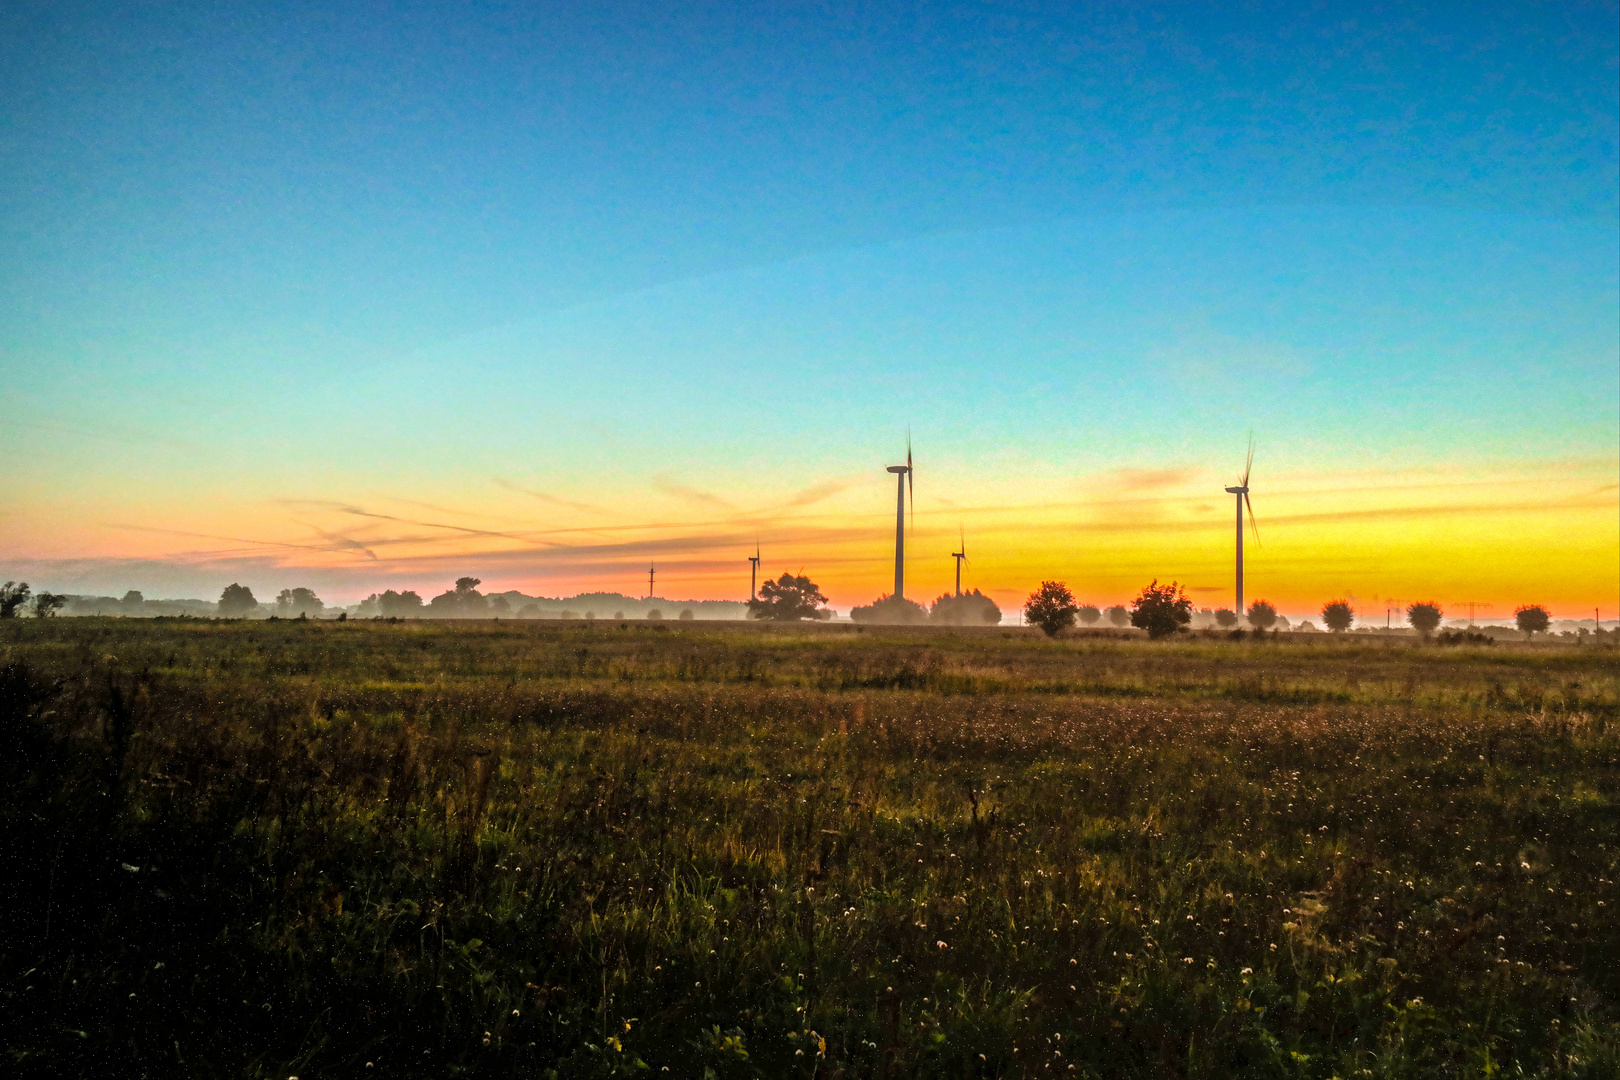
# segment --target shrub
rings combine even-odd
[[[1077,613],[1080,622],[1088,626],[1095,624],[1102,616],[1101,610],[1094,605],[1088,603],[1080,606]]]
[[[1214,617],[1217,624],[1222,628],[1229,629],[1236,626],[1239,620],[1237,614],[1230,609],[1221,608],[1215,612]]]
[[[1121,628],[1129,624],[1130,618],[1129,612],[1123,605],[1116,605],[1107,609],[1107,616],[1111,624]]]

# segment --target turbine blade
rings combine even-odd
[[[1247,493],[1243,495],[1244,502],[1247,510],[1256,545],[1260,544],[1257,526],[1252,508],[1252,503]]]
[[[1248,487],[1254,453],[1254,444],[1252,431],[1249,438],[1244,470],[1239,486],[1244,487]]]

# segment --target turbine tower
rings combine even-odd
[[[956,560],[956,580],[955,593],[956,597],[961,597],[961,578],[962,566],[967,557],[965,553],[965,532],[959,529],[959,543],[960,551],[952,553],[952,557]]]
[[[751,582],[750,599],[753,600],[757,598],[757,572],[759,568],[761,560],[759,545],[756,542],[756,555],[748,558],[748,560],[751,564]]]
[[[1223,489],[1236,497],[1236,613],[1241,621],[1243,614],[1243,524],[1245,506],[1248,508],[1250,524],[1255,533],[1258,544],[1258,531],[1254,521],[1251,503],[1249,499],[1249,479],[1252,465],[1253,451],[1253,443],[1251,438],[1243,474],[1237,485]]]
[[[904,597],[904,550],[906,498],[908,487],[911,488],[913,511],[914,513],[914,488],[912,480],[914,474],[909,434],[907,444],[907,464],[886,467],[888,472],[897,475],[897,512],[894,583],[894,597],[900,598]]]
[[[654,586],[655,564],[650,564],[649,569],[649,579],[648,600],[651,600],[654,595]]]

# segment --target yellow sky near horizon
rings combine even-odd
[[[198,578],[197,594],[239,577],[261,592],[306,583],[338,602],[390,587],[437,593],[462,573],[481,577],[485,588],[557,596],[596,590],[643,594],[649,561],[659,566],[657,593],[673,599],[744,599],[756,535],[768,574],[805,571],[841,609],[869,601],[892,586],[893,481],[881,472],[819,479],[799,490],[768,493],[697,486],[661,476],[617,490],[540,489],[501,478],[458,492],[407,498],[385,492],[226,501],[60,499],[0,518],[0,534],[14,564],[35,574],[37,587],[74,587],[49,580],[53,565],[111,592],[120,566],[168,565]],[[1544,603],[1560,616],[1589,617],[1593,605],[1613,611],[1620,584],[1620,461],[1583,459],[1532,464],[1351,471],[1300,470],[1256,477],[1253,494],[1260,538],[1246,538],[1246,599],[1269,598],[1285,612],[1310,616],[1330,597],[1353,596],[1368,615],[1389,600],[1436,599],[1454,611],[1472,600],[1480,617],[1505,618],[1518,603]],[[969,558],[963,587],[978,587],[1009,610],[1043,579],[1065,580],[1080,599],[1102,605],[1126,601],[1152,578],[1181,581],[1199,606],[1230,606],[1233,582],[1233,499],[1220,490],[1231,479],[1191,467],[1117,470],[1083,476],[1005,480],[966,477],[944,498],[940,479],[922,470],[908,538],[907,594],[923,603],[951,588],[958,529],[966,533]]]

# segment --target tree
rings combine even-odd
[[[1440,624],[1443,614],[1443,609],[1436,601],[1416,602],[1408,606],[1406,613],[1409,624],[1426,639]]]
[[[1324,624],[1332,631],[1336,633],[1342,633],[1348,630],[1353,624],[1355,616],[1355,611],[1347,599],[1331,600],[1323,606],[1321,613]]]
[[[784,573],[776,581],[766,580],[760,587],[758,596],[748,602],[750,618],[774,621],[797,621],[804,618],[816,618],[820,609],[826,604],[827,599],[807,576]]]
[[[1161,587],[1155,578],[1133,602],[1131,609],[1131,625],[1147,631],[1150,637],[1155,640],[1174,635],[1191,620],[1192,604],[1176,581]]]
[[[428,605],[431,613],[439,617],[460,618],[481,618],[488,614],[489,603],[485,596],[477,591],[480,579],[468,576],[456,579],[454,590],[436,596]]]
[[[1515,620],[1518,629],[1526,634],[1527,639],[1532,638],[1535,632],[1543,632],[1547,630],[1550,624],[1550,615],[1541,605],[1527,605],[1518,607],[1515,611]]]
[[[490,610],[497,618],[510,615],[512,610],[509,599],[504,596],[495,596],[490,598],[489,602]]]
[[[47,591],[43,591],[35,595],[33,605],[33,613],[36,618],[45,618],[54,616],[58,610],[68,602],[68,596],[61,594],[56,594]]]
[[[1115,626],[1122,628],[1130,623],[1130,614],[1127,608],[1122,605],[1115,605],[1107,609],[1106,614],[1110,623]]]
[[[942,595],[933,602],[928,614],[929,622],[944,625],[994,625],[1001,621],[1002,615],[998,606],[988,597],[976,589],[959,595],[947,593]]]
[[[1049,636],[1054,636],[1063,630],[1073,626],[1079,609],[1071,592],[1063,582],[1043,581],[1038,589],[1029,596],[1024,606],[1024,613],[1026,621],[1041,628]]]
[[[1094,605],[1088,603],[1079,606],[1077,614],[1079,621],[1088,626],[1095,624],[1102,616],[1101,610]]]
[[[1229,629],[1237,625],[1239,620],[1237,615],[1232,609],[1220,608],[1214,614],[1214,619],[1219,626],[1224,629]]]
[[[8,581],[0,588],[0,618],[15,618],[17,611],[27,603],[31,593],[30,586],[26,583],[19,583]]]
[[[139,590],[128,590],[119,602],[120,608],[127,614],[134,614],[139,612],[144,602],[144,595]]]
[[[224,589],[220,598],[218,610],[221,617],[230,618],[244,618],[255,611],[258,605],[250,588],[234,583]]]
[[[693,621],[695,617],[691,609],[682,609],[678,616],[678,621]]]
[[[903,597],[895,597],[889,594],[883,594],[870,604],[853,607],[850,612],[851,621],[866,624],[915,625],[926,623],[929,617],[928,610],[918,603]]]
[[[663,615],[661,609],[652,608],[646,612],[645,618],[650,621],[663,621]]]
[[[424,603],[420,595],[413,591],[396,592],[388,589],[378,599],[379,613],[385,617],[405,617],[418,616],[423,612]]]
[[[312,617],[318,618],[324,609],[324,604],[311,589],[305,588],[283,589],[278,595],[276,602],[276,615],[283,618]]]
[[[1275,606],[1267,600],[1260,599],[1250,605],[1246,615],[1247,620],[1254,629],[1262,631],[1269,629],[1278,622],[1278,616]]]

